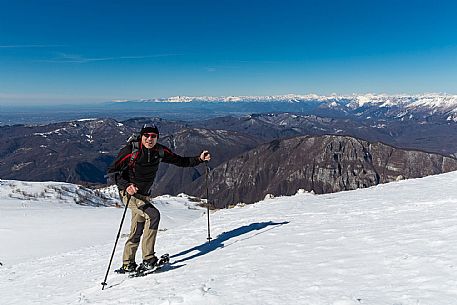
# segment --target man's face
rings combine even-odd
[[[142,135],[142,145],[149,149],[154,147],[156,145],[158,136],[156,133],[146,133]]]

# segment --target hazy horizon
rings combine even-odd
[[[66,103],[62,101],[54,103],[44,99],[39,103],[23,101],[20,103],[14,101],[1,103],[1,94],[0,97],[0,107],[7,110],[12,109],[16,109],[18,108],[24,110],[30,109],[49,108],[55,107],[60,108],[83,107],[89,109],[99,107],[105,107],[106,105],[131,101],[152,100],[164,100],[171,99],[177,97],[200,98],[217,98],[242,97],[259,97],[257,98],[276,96],[307,96],[328,97],[335,96],[342,97],[363,96],[367,96],[371,95],[376,96],[389,96],[393,97],[398,96],[412,96],[410,97],[427,95],[440,96],[456,96],[457,94],[442,92],[403,93],[379,93],[369,92],[359,93],[339,94],[334,92],[329,94],[305,93],[290,93],[266,95],[187,95],[179,95],[161,96],[145,97],[126,99],[114,99],[108,100],[100,99],[87,102],[82,102],[85,100],[76,98]]]

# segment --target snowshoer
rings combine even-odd
[[[123,255],[123,265],[117,272],[121,273],[152,269],[158,261],[154,249],[160,218],[160,213],[154,206],[150,194],[160,161],[182,167],[193,167],[211,159],[208,151],[204,150],[198,157],[183,157],[174,153],[168,148],[158,143],[159,131],[156,126],[143,126],[136,142],[130,143],[121,149],[117,157],[107,172],[114,176],[115,183],[118,187],[121,200],[127,204],[132,213],[130,233],[125,245]],[[141,239],[143,261],[138,267],[134,259],[139,245]]]

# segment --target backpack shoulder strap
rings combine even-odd
[[[131,143],[132,149],[129,164],[131,167],[134,164],[135,160],[138,155],[139,151],[139,142],[137,141],[132,141]]]
[[[159,145],[158,145],[159,161],[163,161],[162,160],[164,157],[164,150],[163,146]]]

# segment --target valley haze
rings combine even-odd
[[[223,97],[203,96],[198,97],[184,96],[176,96],[165,98],[135,99],[131,100],[125,99],[89,104],[26,106],[0,106],[0,125],[27,124],[42,124],[87,118],[111,118],[122,120],[134,117],[153,116],[176,120],[199,120],[228,115],[240,116],[255,113],[270,113],[287,112],[305,114],[314,114],[332,117],[344,117],[352,114],[362,119],[371,119],[371,115],[364,115],[368,108],[373,109],[391,110],[387,115],[402,117],[416,114],[418,118],[432,117],[437,112],[442,115],[445,120],[457,121],[457,95],[431,93],[414,95],[401,94],[391,95],[386,94],[320,95],[313,94],[301,95],[294,94],[265,96],[227,96]]]

